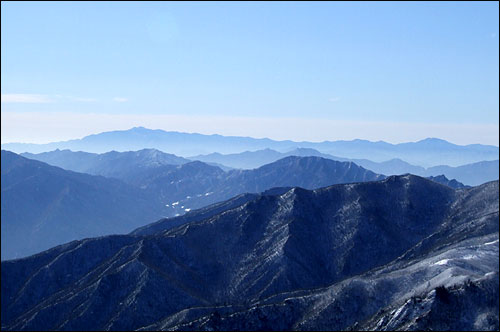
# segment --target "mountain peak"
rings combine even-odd
[[[445,140],[437,138],[425,138],[425,139],[415,142],[417,143],[424,144],[443,145],[453,145],[453,144]]]
[[[148,131],[152,130],[141,126],[136,126],[138,127],[134,127],[130,129],[128,130],[130,131]]]

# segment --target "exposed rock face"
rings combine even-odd
[[[473,328],[486,329],[498,328],[498,181],[474,188],[455,190],[419,177],[408,175],[390,177],[384,181],[338,185],[311,191],[298,188],[282,189],[262,195],[246,195],[183,216],[184,220],[172,228],[164,221],[155,225],[154,230],[146,228],[125,236],[111,236],[72,242],[24,259],[2,262],[1,271],[2,330],[54,329],[155,330],[225,330],[296,329],[300,330],[379,329]],[[466,313],[459,322],[451,321],[461,313]]]

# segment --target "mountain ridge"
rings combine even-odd
[[[446,165],[439,165],[426,168],[410,164],[403,160],[396,158],[380,162],[376,162],[366,159],[354,159],[344,158],[320,152],[314,149],[308,148],[298,148],[283,153],[270,149],[254,151],[246,151],[242,153],[224,155],[219,153],[189,157],[192,160],[200,160],[206,162],[216,162],[231,167],[249,169],[254,168],[290,155],[305,156],[318,156],[328,159],[353,162],[360,166],[379,174],[390,175],[398,175],[409,173],[425,177],[444,175],[452,179],[462,182],[467,185],[479,185],[486,182],[498,179],[499,171],[499,160],[477,162],[454,167]]]
[[[498,159],[499,147],[476,144],[464,145],[456,145],[449,142],[444,149],[441,141],[429,140],[423,140],[415,142],[395,144],[366,141],[367,140],[308,142],[296,142],[288,140],[278,141],[265,138],[255,138],[232,136],[193,134],[148,129],[141,127],[127,130],[105,132],[88,136],[80,139],[44,144],[22,143],[10,143],[2,144],[2,148],[18,152],[43,152],[57,149],[55,148],[97,152],[138,150],[146,148],[153,148],[183,156],[195,155],[214,152],[227,153],[239,153],[247,150],[251,151],[268,148],[284,151],[299,147],[314,148],[324,153],[330,153],[347,158],[366,158],[377,162],[397,157],[412,163],[418,162],[426,167],[435,166],[436,160],[440,160],[449,165],[453,166],[485,160]]]
[[[453,311],[455,300],[445,304],[436,294],[459,294],[451,287],[467,290],[467,280],[475,284],[477,296],[490,299],[498,295],[498,180],[475,188],[456,190],[417,176],[391,176],[382,181],[335,185],[311,191],[296,187],[274,195],[260,195],[240,205],[200,220],[145,235],[111,236],[74,242],[28,258],[2,262],[2,326],[4,330],[54,329],[233,330],[291,329],[308,330],[334,330],[354,328],[372,320],[391,326],[377,317],[386,308],[396,308],[387,311],[391,316],[403,304],[408,316],[397,317],[398,325],[414,324],[416,318],[422,317],[420,328],[432,327],[433,321],[425,320],[427,306],[435,306],[435,313]],[[458,326],[483,328],[498,326],[498,309],[495,315],[495,304],[487,303]],[[407,306],[417,295],[423,299],[424,308]],[[478,319],[482,313],[489,315],[487,320]],[[412,256],[401,256],[411,250]],[[464,311],[456,306],[458,315]]]
[[[227,172],[199,161],[190,162],[179,165],[157,165],[153,167],[142,167],[141,163],[133,162],[130,167],[122,162],[123,158],[115,159],[110,168],[101,169],[106,176],[115,171],[117,178],[112,178],[69,171],[2,150],[2,259],[29,254],[69,240],[112,233],[116,234],[127,233],[138,227],[163,217],[179,215],[214,203],[221,202],[243,193],[259,193],[275,187],[300,186],[311,189],[342,182],[367,181],[384,178],[379,175],[352,164],[311,157],[290,157],[251,171],[236,170]],[[30,238],[29,242],[21,241],[22,237]],[[18,162],[27,166],[18,166]]]

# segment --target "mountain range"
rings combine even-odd
[[[181,165],[192,161],[187,159],[153,149],[144,149],[137,151],[133,151],[121,152],[113,151],[101,154],[89,153],[80,151],[74,152],[67,150],[57,150],[38,154],[22,153],[21,156],[31,159],[37,160],[72,171],[116,178],[131,178],[140,174],[148,169],[154,168],[165,165]]]
[[[135,152],[114,152],[98,154],[60,150],[38,154],[21,154],[27,158],[31,158],[74,171],[78,171],[115,178],[150,192],[168,206],[170,216],[221,201],[246,192],[257,193],[274,187],[291,186],[300,186],[308,190],[339,183],[381,180],[384,176],[364,169],[351,162],[340,162],[317,157],[303,157],[289,156],[252,170],[230,170],[225,172],[221,168],[197,161],[192,161],[152,149],[146,149]],[[173,160],[181,165],[168,164],[169,160]]]
[[[69,171],[37,161],[25,158],[11,152],[1,150],[1,259],[20,257],[36,253],[62,243],[86,237],[128,232],[135,228],[155,220],[160,216],[166,216],[168,211],[158,199],[144,191],[119,180]]]
[[[93,171],[93,175],[74,172],[23,157],[11,152],[2,150],[1,160],[2,220],[2,259],[22,257],[74,239],[111,234],[122,234],[160,218],[183,214],[192,210],[225,200],[243,193],[258,193],[274,187],[286,187],[299,186],[312,189],[339,183],[379,180],[385,177],[348,162],[340,162],[314,157],[288,157],[254,170],[236,170],[225,172],[219,168],[197,161],[179,165],[161,164],[165,160],[185,161],[171,156],[165,156],[159,151],[150,150],[122,153],[115,152],[98,155],[60,151],[63,155],[77,156],[75,160],[66,159],[68,165],[77,167],[81,170]]]
[[[51,151],[57,149],[69,149],[73,151],[81,151],[102,153],[114,150],[119,151],[131,151],[152,148],[182,156],[189,156],[216,152],[225,154],[259,150],[268,148],[283,152],[289,151],[297,148],[312,148],[321,152],[345,158],[358,159],[363,158],[377,162],[398,158],[410,163],[426,167],[441,165],[457,166],[482,161],[499,159],[499,148],[495,146],[476,144],[463,146],[453,144],[437,138],[430,138],[415,142],[392,144],[383,141],[373,142],[364,140],[340,141],[309,142],[277,141],[266,138],[260,139],[245,137],[227,136],[172,132],[136,127],[128,130],[105,132],[88,136],[80,139],[45,144],[15,143],[2,144],[2,148],[18,153],[25,152],[37,153]]]
[[[1,262],[1,330],[350,330],[442,330],[499,330],[499,249],[499,193],[498,180],[471,188],[454,189],[417,176],[392,176],[380,181],[335,185],[310,191],[302,188],[282,188],[269,193],[244,195],[188,214],[139,229],[128,235],[110,236],[71,242],[30,257]]]
[[[433,167],[426,169],[422,167],[411,165],[399,159],[395,159],[380,163],[373,162],[365,159],[346,159],[325,154],[313,149],[298,148],[284,154],[270,149],[226,155],[215,153],[210,155],[189,157],[188,159],[169,154],[153,149],[145,149],[133,152],[132,151],[120,153],[115,151],[102,154],[98,154],[82,152],[73,152],[69,150],[57,150],[38,154],[22,153],[21,156],[45,162],[51,165],[74,171],[117,178],[128,181],[140,182],[132,180],[145,178],[144,173],[161,166],[185,164],[193,160],[198,160],[210,165],[218,167],[226,171],[230,171],[234,168],[247,169],[253,169],[289,156],[295,156],[306,157],[313,156],[340,161],[353,162],[374,173],[388,175],[399,175],[408,173],[428,177],[434,177],[443,175],[469,185],[478,185],[490,181],[498,179],[498,161],[488,161],[456,167],[442,166]]]
[[[298,186],[308,189],[314,189],[334,184],[380,180],[386,177],[361,168],[352,162],[342,162],[316,157],[287,157],[253,170],[233,170],[225,172],[219,168],[198,161],[194,162],[155,150],[146,149],[134,152],[112,152],[99,155],[85,152],[57,151],[27,156],[40,158],[54,164],[91,174],[77,173],[25,158],[7,151],[2,151],[2,231],[2,260],[22,257],[74,239],[111,234],[122,234],[159,218],[182,215],[190,211],[223,201],[243,193],[258,193],[277,187],[289,187]],[[432,180],[456,188],[464,187],[462,183],[439,176]],[[28,237],[28,242],[18,240]]]
[[[266,149],[255,151],[246,151],[241,153],[229,154],[212,153],[207,155],[199,155],[190,157],[188,159],[221,164],[233,168],[252,169],[288,156],[314,156],[341,161],[349,161],[379,174],[390,175],[400,175],[408,173],[426,177],[444,175],[451,179],[455,179],[467,185],[475,186],[487,182],[499,179],[499,160],[484,161],[455,167],[443,165],[426,168],[410,164],[402,160],[397,158],[381,162],[376,162],[366,159],[354,159],[344,158],[323,153],[311,148],[298,148],[283,153],[270,149]]]

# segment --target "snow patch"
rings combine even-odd
[[[442,260],[441,260],[433,264],[434,265],[445,265],[451,260],[449,259],[444,259]]]
[[[491,245],[499,242],[498,238],[497,240],[490,242],[484,243],[484,245]]]
[[[188,208],[183,209],[187,212],[188,212],[192,209]]]
[[[179,201],[172,203],[172,206],[178,205],[179,203]]]

